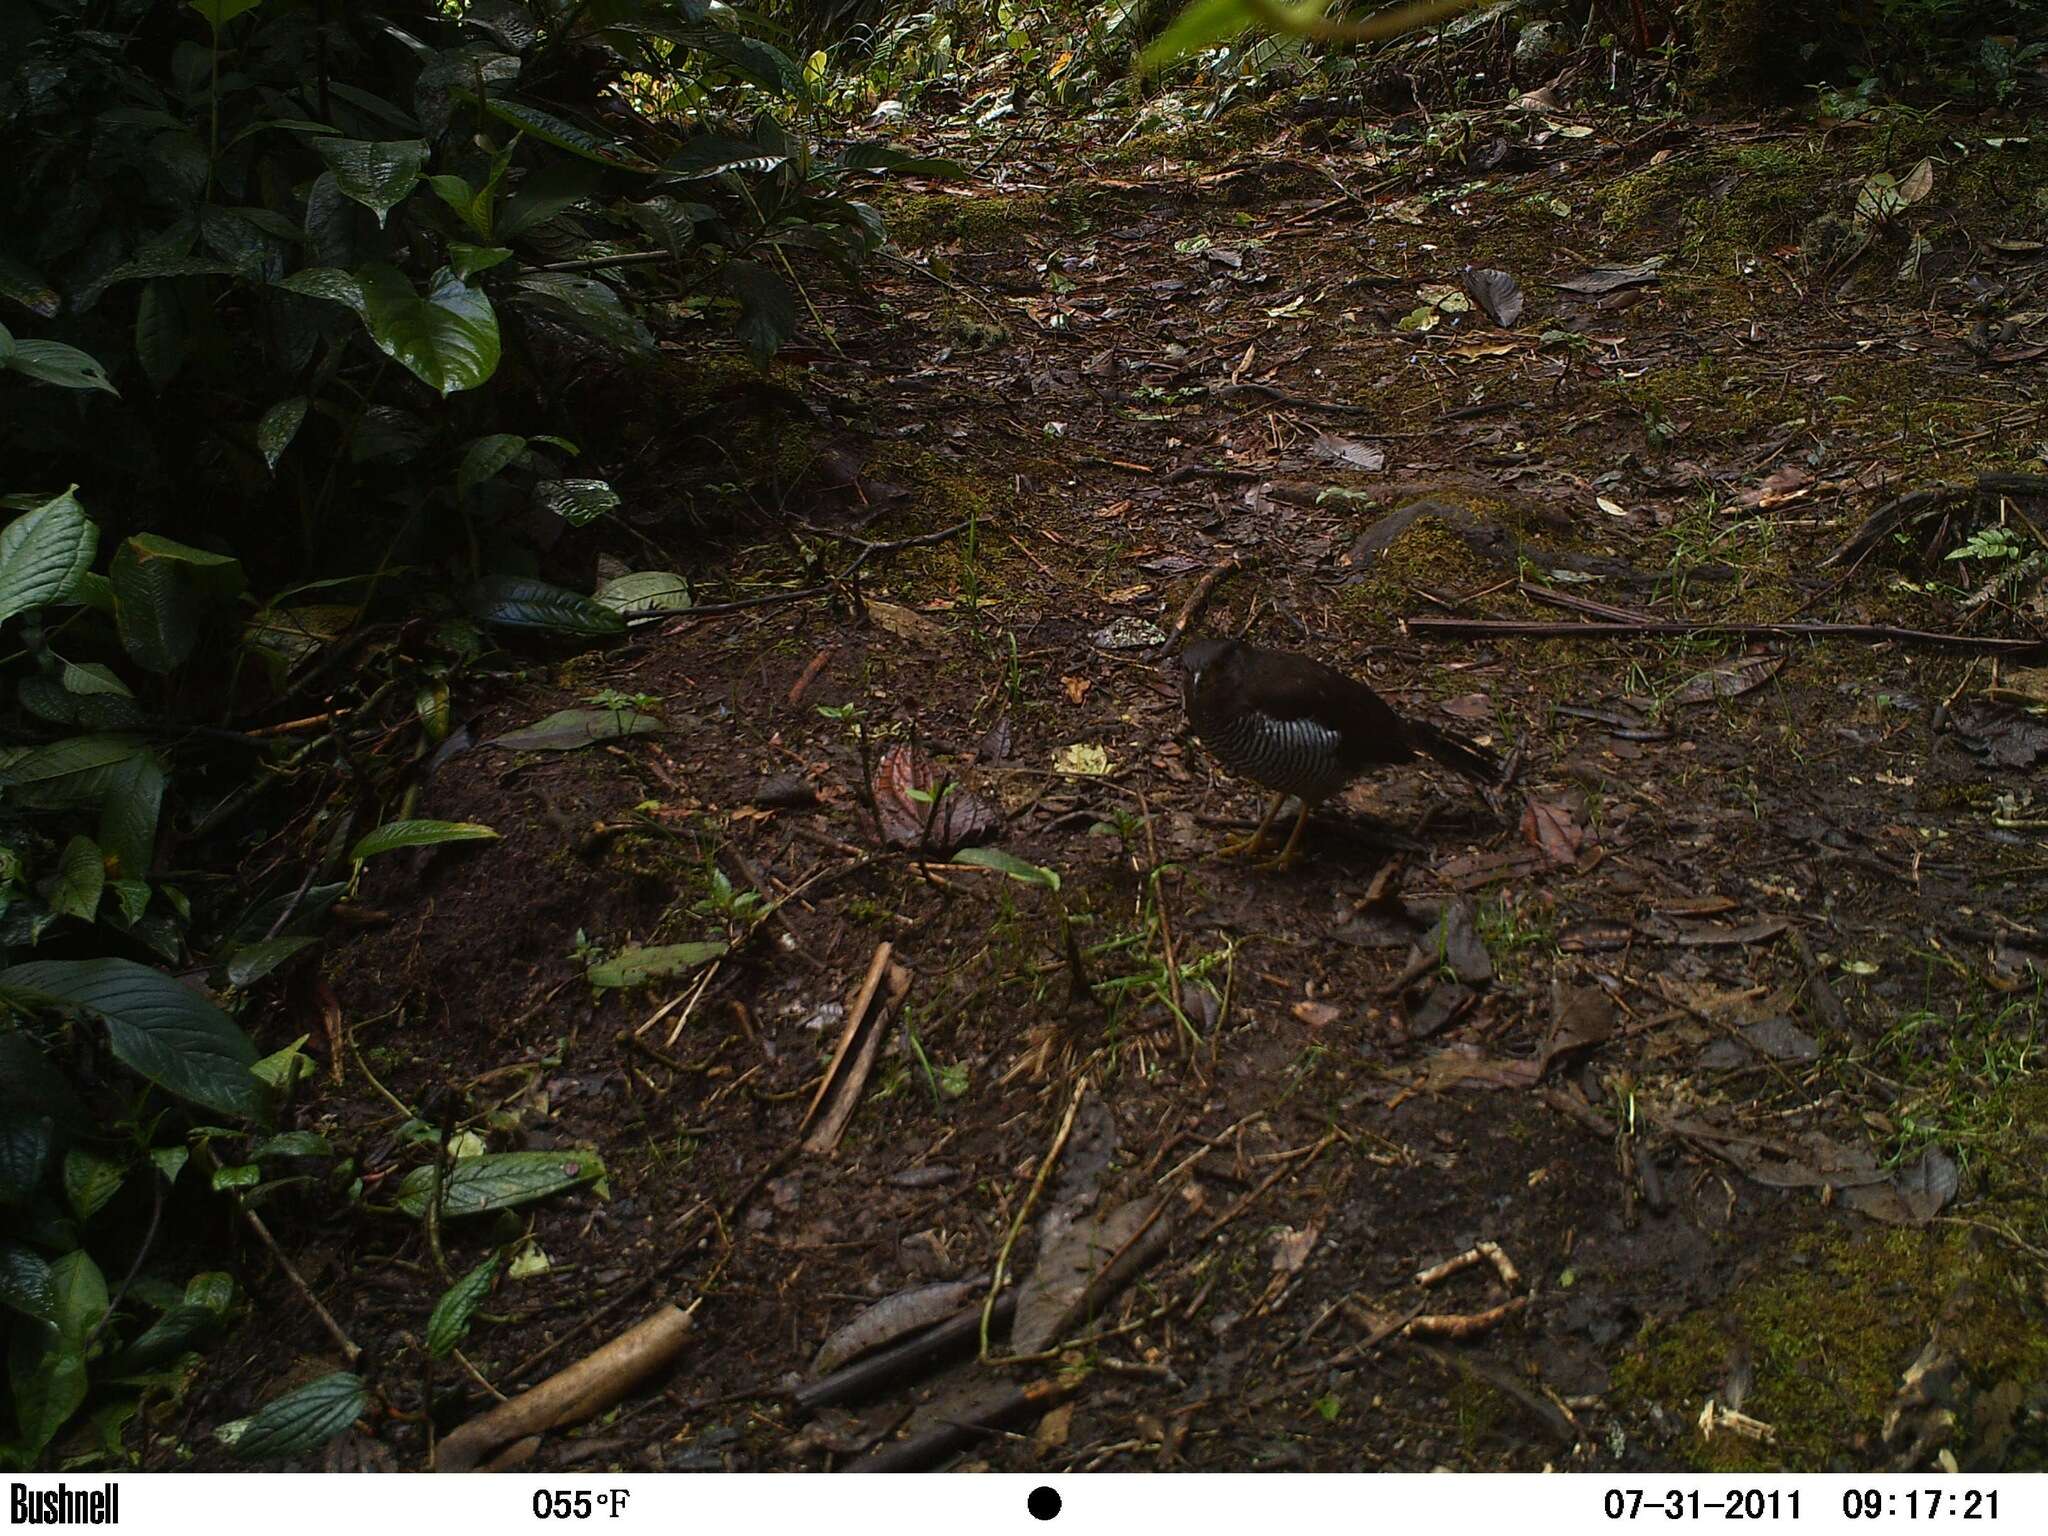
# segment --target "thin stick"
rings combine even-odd
[[[1230,558],[1213,567],[1201,578],[1171,625],[1167,645],[1179,640],[1210,599],[1216,587],[1225,576],[1240,569],[1240,561]]]
[[[994,1268],[992,1282],[982,1309],[979,1342],[979,1357],[985,1361],[989,1358],[989,1340],[992,1317],[998,1295],[1002,1289],[1008,1261],[1014,1245],[1069,1137],[1079,1106],[1088,1088],[1088,1079],[1084,1076],[1079,1080],[1054,1139],[1033,1180],[1006,1236]]]
[[[1813,622],[1731,623],[1664,621],[1622,622],[1545,622],[1417,617],[1399,620],[1404,631],[1412,635],[1449,637],[1598,638],[1716,635],[1747,638],[1798,636],[1848,638],[2018,654],[2042,649],[2048,641],[1949,634],[1898,628],[1887,625]]]

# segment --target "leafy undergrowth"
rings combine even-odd
[[[2035,1466],[2045,1451],[2041,1094],[2040,674],[2002,655],[1883,632],[1995,641],[2042,634],[2038,319],[2043,137],[2018,115],[1727,122],[1543,103],[1420,114],[1352,99],[1316,116],[1271,109],[1147,136],[1067,121],[1021,143],[990,180],[881,195],[898,253],[871,288],[808,283],[804,331],[761,388],[714,357],[578,382],[574,403],[644,445],[613,476],[632,535],[578,557],[678,571],[694,605],[567,663],[538,653],[465,681],[408,813],[499,835],[387,852],[359,871],[325,950],[257,995],[243,1020],[264,1050],[304,1037],[323,1078],[290,1119],[332,1151],[264,1207],[302,1279],[257,1272],[238,1350],[147,1399],[127,1444],[150,1466],[215,1463],[209,1429],[348,1365],[309,1298],[361,1354],[377,1399],[328,1464],[423,1466],[432,1439],[580,1355],[666,1297],[696,1308],[684,1369],[537,1451],[539,1467],[824,1469],[962,1409],[962,1391],[1053,1380],[1067,1399],[955,1454],[994,1468]],[[1519,757],[1519,780],[1498,806],[1413,768],[1370,778],[1314,819],[1305,863],[1274,875],[1210,856],[1258,807],[1182,737],[1178,684],[1146,648],[1198,596],[1197,627],[1307,649]],[[788,1395],[835,1329],[899,1291],[1035,1274],[1046,1203],[1098,1211],[1159,1195],[1167,1237],[1139,1276],[1026,1362],[969,1367],[809,1415]],[[603,1182],[407,1223],[398,1183],[487,1154],[601,1159]],[[907,984],[836,1148],[791,1153],[883,943]],[[959,780],[1002,858],[890,843],[874,815],[935,826],[964,803],[871,788],[892,747]],[[1611,622],[1864,625],[1857,633],[1512,634],[1421,621],[1580,622],[1594,602]],[[974,164],[987,102],[918,114],[907,143]],[[1888,501],[1942,484],[1857,556],[1829,560]],[[360,1177],[364,1215],[337,1222],[315,1184]],[[1485,1242],[1511,1262],[1414,1277]],[[1079,1127],[1039,1200],[1033,1178],[1070,1117]],[[1408,1314],[1461,1321],[1401,1338]],[[713,551],[676,549],[684,517]]]

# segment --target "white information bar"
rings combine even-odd
[[[400,1530],[500,1536],[515,1531],[639,1533],[794,1530],[816,1536],[910,1536],[1038,1529],[1137,1536],[1289,1536],[1385,1536],[1391,1529],[1446,1536],[1485,1532],[1508,1536],[1707,1527],[1722,1531],[1847,1531],[2048,1532],[2048,1477],[2013,1474],[1707,1475],[1145,1474],[1048,1475],[622,1474],[385,1475],[196,1474],[8,1475],[8,1530],[124,1529],[164,1536],[396,1536]]]

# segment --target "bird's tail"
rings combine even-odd
[[[1424,721],[1410,720],[1405,722],[1409,741],[1415,749],[1477,783],[1489,785],[1497,783],[1502,776],[1503,763],[1495,753],[1476,743]]]

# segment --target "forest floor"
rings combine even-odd
[[[400,1113],[438,1104],[493,1148],[591,1148],[605,1184],[440,1232],[451,1276],[500,1247],[546,1258],[488,1300],[455,1365],[420,1348],[443,1277],[417,1224],[275,1218],[281,1241],[390,1404],[449,1428],[591,1350],[667,1297],[695,1311],[679,1366],[608,1415],[528,1447],[538,1468],[824,1470],[946,1423],[985,1423],[910,1459],[1000,1469],[1844,1468],[2043,1465],[2048,1443],[2048,1091],[2041,1037],[2048,931],[2043,674],[1981,649],[1876,634],[1638,633],[1638,623],[1867,625],[1993,639],[2042,635],[2042,323],[2048,303],[2048,139],[2009,119],[1879,112],[1854,122],[1578,115],[1535,100],[1505,111],[1339,116],[1278,105],[1108,148],[1019,119],[999,176],[884,197],[894,249],[861,286],[813,286],[813,328],[762,384],[738,361],[601,381],[577,405],[644,422],[643,451],[611,469],[639,538],[691,576],[700,606],[609,651],[534,664],[468,700],[472,746],[438,767],[417,814],[490,824],[502,840],[421,850],[370,867],[320,975],[251,1018],[268,1050],[305,1031],[340,1050],[302,1114],[380,1186],[419,1160]],[[1374,774],[1316,816],[1302,862],[1277,873],[1212,856],[1260,807],[1186,739],[1174,670],[1152,650],[1193,600],[1192,628],[1306,650],[1517,758],[1517,778],[1493,803],[1423,766]],[[875,1334],[979,1306],[999,1269],[1024,1321],[990,1343],[827,1407],[798,1396],[835,1331],[899,1292]],[[335,1365],[297,1290],[273,1270],[243,1347],[221,1350],[188,1405],[197,1425],[233,1417],[275,1392],[279,1350]],[[878,963],[872,1062],[831,1151],[798,1146],[861,985]],[[666,728],[553,754],[491,744],[540,716],[626,694]],[[588,972],[635,946],[728,941],[715,965],[602,989]],[[932,812],[866,776],[896,747],[957,786]],[[419,1417],[343,1444],[340,1464],[425,1465]],[[1620,631],[1529,636],[1403,621],[1602,622]],[[1831,560],[1894,497],[1941,487],[1868,547]],[[1014,855],[1010,871],[953,863],[950,830]],[[805,599],[801,552],[858,578]]]

